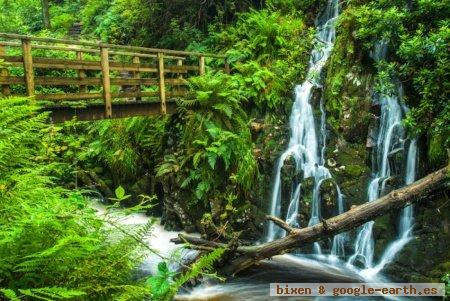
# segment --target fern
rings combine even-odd
[[[164,301],[171,300],[183,285],[190,280],[195,279],[204,274],[209,274],[213,272],[215,263],[219,260],[225,251],[223,248],[218,248],[208,254],[202,256],[193,264],[189,268],[187,272],[177,277],[174,273],[170,272],[165,262],[161,262],[158,266],[158,270],[157,275],[148,278],[146,282],[151,292],[152,300]]]
[[[34,298],[36,299],[49,301],[59,299],[71,299],[83,296],[87,294],[81,291],[75,290],[69,290],[65,288],[57,287],[51,287],[49,288],[23,289],[17,290],[24,296]]]
[[[20,301],[20,299],[14,291],[15,290],[9,289],[0,289],[0,293],[2,293],[4,297],[8,300],[13,301]]]
[[[188,272],[187,272],[177,279],[174,284],[172,290],[177,291],[183,285],[190,280],[198,277],[202,274],[214,272],[214,264],[221,258],[225,251],[226,250],[222,248],[218,248],[208,254],[203,256],[196,262],[192,265]]]
[[[36,114],[36,107],[28,105],[28,99],[24,98],[16,99],[12,98],[0,100],[0,224],[0,287],[9,287],[0,291],[3,296],[11,300],[26,299],[56,300],[61,299],[79,299],[86,295],[94,299],[108,299],[114,295],[120,295],[122,290],[128,290],[130,286],[145,286],[131,280],[131,273],[144,258],[143,251],[149,247],[142,241],[151,230],[151,223],[137,229],[112,227],[98,216],[88,206],[87,200],[77,191],[69,191],[54,184],[57,179],[48,175],[63,168],[64,164],[54,164],[47,155],[45,147],[47,136],[51,129],[46,123],[47,114]]]

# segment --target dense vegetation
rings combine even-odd
[[[82,38],[134,45],[219,52],[227,55],[232,68],[231,74],[209,71],[206,75],[189,79],[189,97],[179,100],[179,111],[173,116],[102,121],[89,124],[71,122],[56,126],[46,125],[47,114],[39,114],[27,99],[0,99],[0,291],[4,297],[13,300],[24,298],[118,300],[169,299],[182,284],[204,272],[213,273],[212,265],[224,252],[220,249],[202,258],[182,276],[171,274],[165,261],[159,265],[159,274],[140,279],[134,273],[150,250],[143,239],[151,229],[151,224],[138,228],[125,228],[96,213],[90,206],[89,192],[78,187],[95,188],[106,197],[130,207],[144,200],[137,210],[162,214],[167,227],[195,231],[220,239],[255,238],[262,232],[260,223],[275,158],[284,145],[287,135],[285,127],[291,106],[292,88],[304,79],[314,39],[314,19],[325,2],[320,0],[297,1],[287,0],[246,1],[148,0],[123,1],[69,0],[0,0],[0,31],[66,38],[74,24],[82,23]],[[420,137],[427,155],[424,161],[429,170],[447,164],[450,144],[450,111],[448,103],[449,43],[449,7],[446,1],[424,0],[360,0],[343,2],[337,28],[338,34],[335,48],[326,68],[324,93],[330,131],[349,142],[363,144],[370,116],[369,112],[363,112],[374,83],[394,79],[402,82],[404,88],[403,101],[410,109],[405,122],[409,135]],[[377,65],[371,55],[375,42],[382,40],[388,43],[388,60]],[[116,189],[123,186],[131,197]],[[211,66],[219,63],[212,59],[206,63]],[[47,12],[43,2],[50,6]]]

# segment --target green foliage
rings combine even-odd
[[[235,25],[213,35],[212,41],[217,49],[227,49],[226,53],[237,72],[236,78],[241,86],[245,97],[263,111],[283,108],[291,96],[292,87],[303,78],[308,62],[313,32],[306,27],[302,18],[294,13],[283,15],[278,12],[265,9],[242,14]]]
[[[163,117],[146,118],[140,117],[117,120],[107,120],[93,123],[87,128],[87,143],[84,144],[78,154],[78,160],[86,163],[84,167],[92,169],[100,165],[103,169],[107,169],[112,176],[117,186],[123,183],[128,183],[140,175],[144,173],[146,168],[153,168],[154,160],[160,156],[163,150],[163,140],[165,131],[167,124],[167,118]],[[96,161],[101,164],[92,165]]]
[[[449,6],[443,1],[420,0],[415,2],[398,0],[396,1],[351,1],[339,18],[337,40],[328,70],[326,88],[327,108],[336,116],[343,106],[342,97],[348,86],[347,76],[355,73],[353,69],[358,65],[366,71],[376,73],[377,90],[383,93],[392,93],[393,89],[390,79],[397,78],[402,82],[405,91],[404,100],[410,109],[405,122],[412,135],[427,135],[429,143],[428,153],[431,164],[435,166],[443,165],[447,157],[446,150],[450,144],[450,112],[448,102],[448,90],[449,58],[448,47],[450,35],[448,23]],[[384,40],[388,42],[388,60],[377,65],[369,57],[376,40]]]
[[[176,156],[167,156],[158,169],[157,175],[161,177],[174,174],[181,187],[187,189],[193,187],[192,201],[202,200],[206,201],[214,194],[224,189],[228,183],[236,184],[243,191],[249,191],[257,172],[257,165],[252,153],[251,135],[248,124],[248,118],[240,104],[244,100],[237,85],[231,76],[220,73],[190,79],[189,87],[191,92],[189,97],[179,103],[183,124],[180,124],[181,138],[179,152]]]
[[[200,257],[190,268],[188,271],[181,275],[177,275],[176,273],[170,272],[165,262],[158,263],[158,271],[156,275],[147,279],[146,283],[149,287],[152,294],[152,300],[159,300],[163,301],[172,299],[173,297],[184,284],[190,280],[198,278],[202,275],[207,274],[210,276],[217,277],[215,274],[210,274],[214,272],[214,264],[221,258],[226,249],[218,248],[209,253]]]
[[[0,3],[1,10],[0,11],[0,24],[1,32],[26,33],[39,30],[43,28],[41,9],[41,1],[37,0],[19,0],[15,1],[5,0],[1,0]]]
[[[184,48],[191,42],[198,41],[203,38],[210,24],[214,21],[226,23],[234,19],[237,12],[245,11],[254,4],[249,1],[228,0],[220,2],[200,2],[196,0],[179,0],[167,1],[145,0],[126,0],[106,1],[88,0],[82,8],[83,24],[85,24],[85,33],[93,33],[106,41],[117,43],[129,43],[144,46],[159,46],[169,48]]]
[[[59,299],[71,299],[86,295],[99,300],[122,294],[124,285],[140,286],[131,280],[132,272],[143,258],[141,241],[148,229],[124,229],[120,232],[114,230],[121,226],[109,227],[88,205],[87,201],[78,192],[71,192],[55,185],[52,178],[47,175],[50,170],[58,169],[59,166],[42,160],[45,149],[42,142],[48,126],[44,124],[47,115],[35,113],[35,107],[27,105],[29,99],[3,99],[0,103],[0,219],[1,226],[0,233],[0,285],[2,294],[12,300],[25,297],[48,300]]]

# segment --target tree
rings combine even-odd
[[[49,29],[51,29],[50,15],[49,10],[49,0],[41,0],[42,6],[42,12],[44,28]]]

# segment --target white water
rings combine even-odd
[[[382,256],[380,262],[376,266],[366,269],[361,272],[363,276],[372,276],[378,274],[386,265],[394,260],[397,254],[412,238],[412,233],[414,217],[413,216],[413,205],[409,205],[402,210],[399,227],[399,233],[398,238],[387,247]],[[415,180],[415,175],[417,151],[417,140],[412,140],[408,150],[406,171],[405,180],[405,184],[412,184]]]
[[[271,215],[279,217],[281,212],[281,173],[285,160],[292,157],[295,161],[297,171],[303,174],[304,179],[311,177],[314,179],[313,194],[311,204],[311,214],[308,224],[309,226],[319,223],[321,218],[320,187],[324,180],[332,178],[330,172],[324,165],[326,135],[325,114],[323,98],[320,103],[321,118],[319,127],[321,142],[321,147],[319,152],[319,141],[316,131],[316,125],[312,107],[310,103],[313,89],[321,86],[321,72],[332,51],[336,35],[335,24],[339,11],[339,4],[337,0],[329,0],[324,14],[318,21],[316,39],[318,43],[312,52],[306,82],[295,87],[295,99],[290,118],[291,135],[288,148],[278,159],[271,201]],[[298,220],[299,203],[301,195],[302,185],[298,184],[295,189],[287,211],[286,220],[290,225],[299,227]],[[337,235],[333,240],[333,256],[343,256],[343,245],[344,235]],[[270,241],[283,236],[285,234],[283,230],[277,228],[271,223],[269,225],[266,240]],[[339,197],[337,206],[340,214],[344,209],[342,194],[338,191]],[[316,254],[322,254],[321,246],[315,242],[314,249]]]
[[[401,123],[403,115],[402,107],[400,105],[399,97],[402,85],[392,82],[397,88],[398,92],[391,95],[382,94],[374,98],[374,102],[379,101],[381,108],[381,115],[379,123],[378,136],[376,146],[376,160],[374,175],[368,188],[368,202],[372,201],[380,197],[384,190],[386,182],[393,174],[392,167],[389,163],[389,154],[400,147],[405,151],[403,145],[405,139],[403,127]],[[387,247],[380,259],[379,263],[374,266],[374,246],[373,231],[374,221],[368,222],[361,227],[355,242],[355,249],[354,254],[348,259],[348,265],[352,265],[358,262],[365,268],[361,271],[361,275],[368,277],[375,275],[381,271],[388,263],[392,262],[396,255],[411,239],[411,234],[413,223],[413,213],[412,206],[408,206],[402,212],[400,220],[399,235],[397,239]],[[410,185],[415,179],[417,144],[416,140],[412,140],[408,149],[405,183]],[[386,58],[387,47],[387,43],[382,41],[376,44],[374,54],[374,59],[378,62]]]
[[[171,263],[170,270],[176,270],[179,266],[180,261],[188,258],[192,255],[192,251],[185,249],[181,246],[173,243],[170,240],[177,237],[179,233],[183,233],[184,232],[167,231],[160,223],[159,219],[152,218],[143,213],[124,214],[120,209],[108,210],[106,206],[100,202],[93,202],[92,207],[97,211],[98,215],[109,221],[113,222],[124,227],[130,228],[130,230],[135,229],[146,224],[152,219],[155,221],[151,229],[151,231],[144,239],[148,246],[154,252],[150,252],[141,266],[141,272],[153,275],[157,273],[157,266],[162,261],[167,261],[168,258]]]

